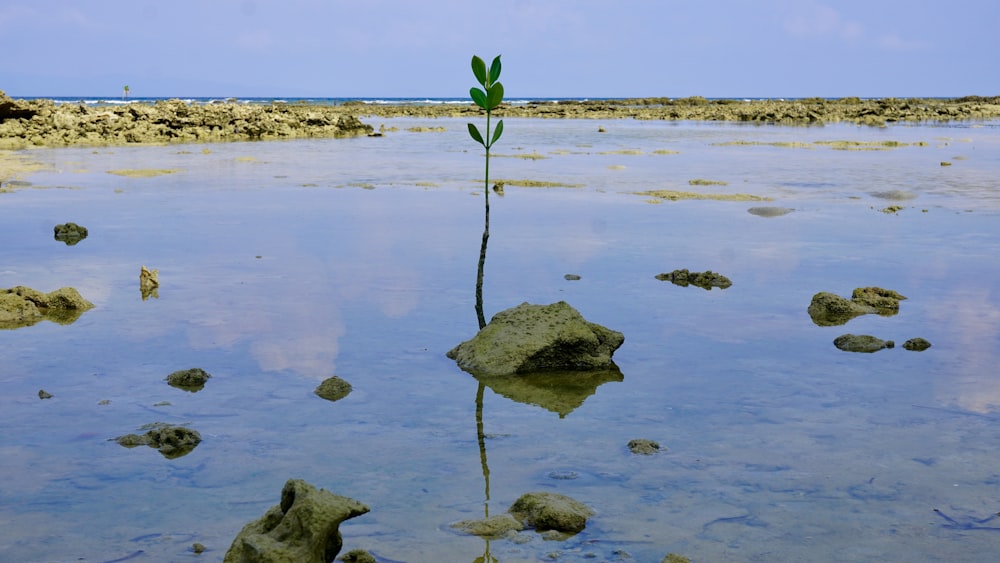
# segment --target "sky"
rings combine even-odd
[[[628,97],[944,97],[1000,95],[1000,3],[995,0],[601,0],[503,0],[487,2],[464,0],[170,0],[0,0],[0,89],[12,96],[120,96],[126,84],[133,97],[466,97],[474,82],[469,63],[474,53],[488,61],[502,53],[505,99],[537,97],[611,98]]]

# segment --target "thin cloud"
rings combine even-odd
[[[789,35],[799,38],[830,37],[853,41],[861,38],[863,34],[863,26],[858,22],[844,19],[833,7],[819,4],[804,6],[802,10],[785,20],[784,28]]]
[[[888,51],[905,53],[925,50],[929,47],[928,43],[924,41],[914,40],[907,40],[894,33],[879,36],[878,43],[883,49]]]

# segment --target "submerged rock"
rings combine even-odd
[[[931,347],[931,343],[925,339],[920,337],[916,338],[909,339],[901,346],[905,349],[911,351],[923,351]]]
[[[493,515],[487,518],[472,520],[466,520],[454,523],[451,527],[468,534],[490,539],[500,538],[505,536],[512,532],[522,531],[525,526],[510,514]]]
[[[460,368],[475,375],[507,375],[555,371],[574,372],[612,369],[612,355],[624,341],[624,335],[595,323],[587,322],[578,311],[564,301],[548,305],[534,305],[527,303],[497,313],[485,327],[471,339],[458,345],[447,353],[448,358],[455,359]]]
[[[345,398],[352,390],[350,383],[336,376],[332,376],[325,380],[315,389],[314,393],[324,399],[331,401],[335,401]]]
[[[767,218],[776,217],[785,215],[794,211],[794,209],[790,208],[771,206],[760,206],[758,207],[752,207],[747,210],[750,214]]]
[[[88,236],[87,228],[71,222],[63,224],[59,224],[54,227],[54,239],[58,241],[63,242],[68,246],[73,246]]]
[[[180,426],[157,422],[146,425],[140,429],[147,430],[145,434],[128,434],[116,438],[113,440],[125,447],[131,448],[143,445],[155,448],[165,457],[169,459],[174,459],[188,454],[202,441],[199,432]]]
[[[534,528],[539,531],[553,530],[571,533],[577,533],[585,529],[588,518],[594,514],[593,510],[576,500],[564,495],[550,492],[532,492],[522,495],[507,511],[527,526]]]
[[[224,563],[332,563],[343,546],[339,526],[343,521],[367,513],[370,509],[358,501],[315,487],[300,479],[289,479],[282,489],[280,504],[272,507],[260,519],[246,525],[236,537],[224,557]]]
[[[845,334],[838,337],[834,340],[834,345],[839,349],[844,351],[870,353],[887,348],[893,348],[895,344],[892,340],[883,340],[871,335],[863,335]]]
[[[166,379],[167,383],[176,388],[191,392],[196,392],[201,390],[211,376],[207,372],[200,368],[191,368],[191,369],[176,371],[168,375]]]
[[[628,442],[627,446],[633,454],[650,455],[657,453],[660,449],[660,445],[656,441],[645,439],[633,439]]]
[[[815,324],[819,326],[835,326],[844,324],[854,317],[866,314],[877,314],[885,316],[890,316],[898,313],[900,301],[907,298],[894,290],[890,290],[877,287],[864,287],[854,289],[851,300],[828,292],[821,292],[814,295],[808,309],[808,313]]]
[[[711,271],[699,272],[691,272],[686,269],[679,269],[668,273],[662,273],[655,276],[659,281],[669,281],[675,285],[685,287],[692,285],[708,290],[717,287],[724,289],[730,287],[732,284],[731,280],[725,276]]]
[[[9,289],[0,289],[0,329],[12,329],[32,325],[42,320],[48,320],[61,324],[69,324],[75,321],[86,311],[95,306],[82,297],[77,290],[71,287],[64,287],[48,293],[44,293],[24,286],[17,286]]]

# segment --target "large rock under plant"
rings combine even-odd
[[[497,313],[485,327],[473,338],[460,344],[448,352],[447,356],[455,360],[460,368],[475,375],[507,375],[559,371],[582,371],[607,370],[613,366],[612,355],[624,341],[624,335],[595,323],[587,322],[578,311],[564,301],[548,305],[535,305],[527,303]]]
[[[283,487],[280,504],[272,507],[258,520],[247,524],[236,537],[225,556],[224,563],[332,563],[342,547],[342,538],[338,528],[341,522],[368,512],[369,508],[358,501],[315,487],[301,479],[289,479]]]
[[[61,324],[70,324],[94,305],[82,297],[77,290],[71,287],[64,287],[48,293],[44,293],[24,286],[18,286],[8,289],[0,289],[0,328],[16,328],[32,325],[45,319]]]

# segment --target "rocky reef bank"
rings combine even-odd
[[[194,104],[175,99],[147,103],[137,102],[113,106],[57,103],[46,99],[18,100],[0,91],[0,149],[83,145],[92,146],[150,143],[209,142],[344,137],[375,134],[372,126],[362,123],[361,117],[477,117],[481,110],[475,104],[370,104],[358,101],[326,105],[302,103],[251,104],[230,102]],[[671,120],[723,121],[807,125],[844,122],[881,126],[896,122],[935,122],[1000,118],[1000,97],[969,96],[951,99],[929,98],[898,98],[864,99],[855,97],[835,99],[817,98],[765,100],[709,99],[698,96],[678,99],[662,98],[538,102],[501,105],[494,113],[499,117]]]
[[[315,138],[348,137],[371,134],[374,129],[341,108],[331,112],[332,107],[285,104],[264,105],[231,103],[191,104],[175,99],[159,101],[155,103],[132,103],[120,106],[90,106],[82,104],[59,104],[47,99],[14,100],[0,90],[0,149],[17,149],[34,147],[85,146],[271,140],[311,137]]]

